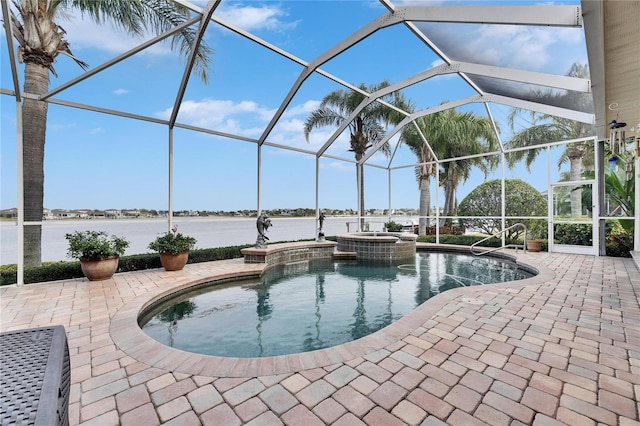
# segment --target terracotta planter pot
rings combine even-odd
[[[187,263],[188,259],[189,251],[185,251],[180,253],[176,254],[165,252],[160,252],[160,257],[162,266],[164,267],[166,271],[175,271],[182,270]]]
[[[527,240],[527,250],[533,252],[540,252],[542,248],[542,240]]]
[[[103,259],[94,259],[80,258],[81,268],[85,276],[91,281],[97,281],[109,279],[114,275],[118,267],[119,256],[113,256]]]

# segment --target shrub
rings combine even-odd
[[[627,232],[619,220],[612,220],[610,221],[606,221],[605,231],[606,237],[606,244],[605,242],[607,256],[618,257],[631,257],[631,252],[633,249],[633,235],[629,232]]]
[[[402,231],[403,227],[403,225],[395,222],[395,221],[384,222],[384,227],[387,231],[392,232]]]
[[[519,179],[505,179],[505,211],[507,216],[525,217],[530,216],[547,216],[547,200],[532,186]],[[501,216],[501,182],[498,178],[481,184],[465,197],[459,205],[458,214],[462,216]],[[460,219],[461,224],[466,227],[478,229],[485,233],[490,234],[498,232],[502,227],[500,219]],[[541,222],[541,219],[506,219],[507,227],[519,222],[523,223],[529,227],[533,225],[533,221]],[[515,238],[520,236],[522,232],[518,227],[507,233],[508,238]]]
[[[34,283],[51,281],[84,277],[79,261],[75,261],[65,262],[61,261],[59,262],[44,262],[41,267],[31,268],[25,268],[24,279],[24,283]],[[0,268],[0,286],[14,284],[17,282],[17,265],[13,264],[11,265],[2,265]]]
[[[469,246],[487,237],[487,235],[470,234],[462,235],[456,235],[447,234],[443,235],[440,235],[440,244],[447,244]],[[502,245],[501,237],[496,237],[488,240],[478,245],[482,247],[501,247]],[[428,235],[426,236],[420,236],[417,238],[417,242],[435,243],[436,239],[435,235]],[[505,239],[506,244],[522,244],[522,240],[512,239]]]
[[[159,253],[167,253],[176,254],[191,250],[194,248],[197,241],[194,237],[188,236],[181,233],[177,232],[177,225],[171,231],[160,235],[148,245],[148,248]]]
[[[554,242],[560,244],[564,244],[588,246],[592,245],[593,240],[592,235],[593,226],[589,223],[581,224],[558,223],[554,225]]]
[[[113,256],[122,256],[129,245],[129,243],[126,239],[113,235],[109,238],[108,234],[103,231],[88,231],[77,231],[64,235],[70,244],[67,253],[68,258],[104,259]]]

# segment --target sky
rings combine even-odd
[[[309,207],[316,206],[316,155],[297,151],[316,152],[336,130],[333,126],[313,130],[306,141],[302,124],[327,93],[345,87],[316,72],[306,80],[268,136],[268,143],[294,148],[290,151],[263,145],[260,156],[261,185],[258,197],[258,149],[256,143],[175,127],[173,135],[173,210],[232,210],[256,209],[259,200],[262,209]],[[45,160],[45,207],[67,209],[168,209],[169,129],[164,125],[51,104],[49,108]],[[214,50],[206,86],[195,74],[191,76],[179,110],[177,122],[257,141],[304,67],[213,22],[208,27],[204,41]],[[387,11],[377,1],[223,1],[213,15],[308,63]],[[563,28],[429,23],[420,27],[453,58],[533,71],[565,74],[573,62],[587,63],[583,30]],[[55,95],[54,98],[164,120],[169,119],[184,72],[185,60],[165,43],[157,44]],[[351,85],[376,84],[384,80],[394,83],[441,64],[442,60],[402,24],[382,29],[321,66],[321,70]],[[419,194],[413,167],[415,157],[406,146],[399,146],[391,162],[381,152],[373,155],[370,164],[384,167],[365,166],[365,208],[418,208]],[[67,19],[58,22],[65,30],[73,54],[90,65],[89,72],[143,42],[108,24],[99,25],[71,10]],[[342,133],[319,161],[319,208],[357,209],[356,172],[348,149],[348,133]],[[0,191],[0,210],[17,206],[16,106],[14,97],[0,94]],[[459,77],[452,75],[432,78],[402,91],[420,109],[474,95],[475,91]],[[520,177],[542,191],[548,186],[546,158],[543,154],[529,172],[521,166],[505,171],[506,177]],[[61,55],[54,64],[58,77],[51,76],[51,90],[85,73],[72,59]],[[510,134],[506,119],[512,108],[492,103],[489,110],[501,129],[501,141],[507,141]],[[13,86],[4,36],[1,43],[1,87],[9,91]],[[409,4],[501,5],[538,3],[522,1],[413,2]],[[476,170],[457,192],[459,202],[486,177]],[[552,150],[552,182],[560,175],[556,163],[561,149]],[[474,104],[458,109],[488,116],[484,105]],[[445,199],[432,182],[433,204]],[[516,121],[519,128],[528,125],[526,115]],[[485,179],[500,178],[500,168]],[[22,87],[23,66],[18,67]],[[561,4],[580,4],[573,0]]]

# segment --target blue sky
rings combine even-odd
[[[166,126],[50,104],[45,159],[45,208],[167,208],[168,165],[168,131]],[[212,22],[206,32],[206,41],[214,50],[209,85],[205,85],[194,75],[190,79],[177,122],[258,139],[301,71],[303,67]],[[235,2],[223,0],[215,15],[308,62],[387,11],[376,1],[257,1]],[[257,149],[255,144],[176,128],[174,135],[174,210],[226,210],[255,209],[257,204]],[[582,29],[485,25],[460,25],[430,24],[430,35],[435,42],[452,45],[462,59],[527,70],[564,74],[574,62],[587,63]],[[152,47],[56,95],[59,99],[163,119],[168,119],[183,72],[184,60],[164,44]],[[322,66],[323,70],[351,84],[375,84],[385,79],[397,82],[441,63],[440,59],[401,24],[380,31]],[[266,146],[262,150],[262,208],[315,207],[315,156]],[[301,130],[305,119],[326,94],[342,86],[316,73],[307,80],[269,136],[267,141],[315,152],[336,129],[330,128],[314,130],[307,143]],[[94,68],[141,43],[108,25],[100,26],[76,14],[72,21],[61,21],[74,54]],[[330,158],[321,158],[319,203],[321,208],[357,208],[354,164]],[[15,101],[9,96],[1,95],[0,208],[16,207],[16,170]],[[405,95],[421,109],[475,94],[458,76],[440,76],[405,89]],[[418,207],[419,194],[412,167],[394,170],[391,175],[391,208]],[[365,170],[366,208],[388,208],[388,171],[368,166]],[[507,177],[521,177],[543,191],[547,185],[545,156],[541,157],[529,175],[521,166],[507,173]],[[60,56],[55,64],[59,78],[51,77],[52,89],[82,74],[83,70],[67,57]],[[347,135],[342,134],[327,153],[352,160]],[[503,142],[509,138],[505,119],[511,108],[493,104],[490,111],[501,126]],[[2,38],[1,87],[12,89],[5,38]],[[415,156],[405,147],[399,147],[391,167],[415,164]],[[485,178],[478,171],[458,190],[459,201]],[[386,166],[389,160],[377,152],[371,163]],[[487,115],[482,104],[459,108]],[[473,2],[469,4],[536,4],[532,2]],[[501,176],[499,169],[489,178]]]

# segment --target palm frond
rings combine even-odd
[[[87,14],[98,24],[108,22],[132,35],[141,36],[148,30],[156,34],[160,34],[178,26],[190,18],[190,11],[172,0],[61,0],[61,4],[78,9]],[[214,52],[203,40],[198,47],[194,64],[194,70],[199,74],[202,81],[207,84],[211,57]],[[178,47],[180,52],[184,57],[188,56],[195,39],[197,28],[187,27],[172,36],[171,49]]]
[[[339,126],[347,119],[334,110],[326,107],[312,111],[304,124],[304,136],[308,142],[310,132],[314,129],[326,126]]]

